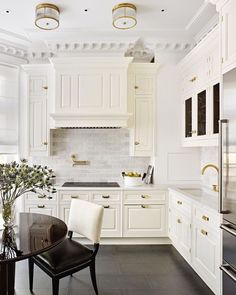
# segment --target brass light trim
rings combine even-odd
[[[131,3],[121,3],[119,4],[114,6],[112,10],[113,21],[112,23],[113,27],[117,28],[118,29],[124,30],[133,28],[137,24],[136,15],[137,9],[135,5]],[[119,26],[116,24],[117,20],[121,20],[122,19],[127,20],[131,20],[134,22],[131,24],[123,23],[124,26]],[[126,11],[126,9],[131,9],[131,11]],[[119,15],[115,15],[116,12]],[[132,12],[133,9],[133,14]],[[125,26],[126,25],[128,26]]]
[[[60,10],[56,5],[49,3],[40,3],[42,4],[38,4],[35,9],[35,25],[39,28],[45,30],[53,30],[58,28],[59,26],[59,22]],[[45,25],[42,23],[40,25],[40,21],[45,19],[49,20],[53,20],[54,23],[52,27],[49,27]],[[50,22],[47,23],[50,24]],[[39,11],[42,10],[44,11]]]

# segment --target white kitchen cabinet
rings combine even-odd
[[[228,0],[227,2],[226,0],[221,10],[221,23],[220,21],[221,29],[221,40],[222,62],[222,72],[223,74],[229,71],[234,68],[235,68],[236,64],[236,40],[235,36],[236,18],[236,4],[235,0]]]
[[[150,204],[146,205],[142,204],[140,205],[125,205],[124,208],[124,233],[123,231],[125,237],[157,237],[166,236],[166,205],[152,205]]]
[[[215,294],[220,295],[220,247],[221,243],[220,238],[220,214],[196,201],[174,190],[170,189],[169,192],[169,236],[174,246],[187,261],[203,280],[212,290]]]
[[[129,121],[130,133],[130,154],[133,156],[152,156],[153,154],[154,137],[155,131],[154,120],[155,98],[155,89],[157,66],[156,64],[131,64],[129,68],[128,90],[129,100],[129,111],[133,114]]]
[[[50,69],[49,65],[24,65],[23,68],[27,74],[27,90],[28,96],[27,100],[28,106],[28,122],[27,120],[28,128],[28,151],[30,156],[45,156],[49,155],[50,151],[50,137],[48,117],[48,101],[50,97],[50,84],[49,80],[50,74]]]
[[[55,204],[43,203],[39,203],[41,204],[26,204],[25,207],[25,212],[32,213],[36,213],[48,215],[57,217],[57,205]]]
[[[218,143],[217,137],[218,131],[218,127],[220,99],[220,87],[215,87],[215,85],[219,85],[220,77],[220,61],[219,28],[217,27],[197,45],[180,63],[180,69],[182,81],[183,120],[183,136],[183,146],[189,147],[196,146],[216,146]]]

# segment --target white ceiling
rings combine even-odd
[[[131,30],[125,31],[116,30],[112,26],[112,17],[111,12],[114,5],[123,2],[115,0],[53,0],[49,2],[57,5],[61,9],[60,24],[59,29],[50,32],[41,30],[35,27],[34,22],[35,6],[41,2],[37,0],[10,0],[6,1],[0,1],[0,33],[7,31],[32,40],[46,40],[56,38],[65,38],[65,36],[72,38],[83,36],[88,36],[96,38],[109,36],[122,38],[127,38],[133,35],[141,37],[149,36],[174,36],[183,34],[190,36],[195,34],[216,14],[215,7],[206,0],[133,0],[129,1],[137,6],[137,26]],[[161,12],[162,8],[166,11]],[[9,10],[8,14],[4,11]]]

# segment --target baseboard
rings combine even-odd
[[[166,237],[162,238],[125,238],[121,237],[123,238],[101,238],[100,244],[103,245],[163,245],[167,244],[166,245],[172,244],[170,239]],[[86,239],[82,238],[78,238],[80,242],[87,244],[92,244]]]

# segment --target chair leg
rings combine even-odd
[[[33,293],[33,286],[34,270],[34,262],[32,258],[29,258],[28,260],[29,276],[29,288],[31,293]]]
[[[58,295],[59,289],[59,279],[58,278],[54,278],[53,277],[52,282],[53,295]]]
[[[91,262],[90,267],[90,274],[93,286],[96,294],[98,295],[98,291],[97,287],[96,278],[95,263],[95,259]]]

